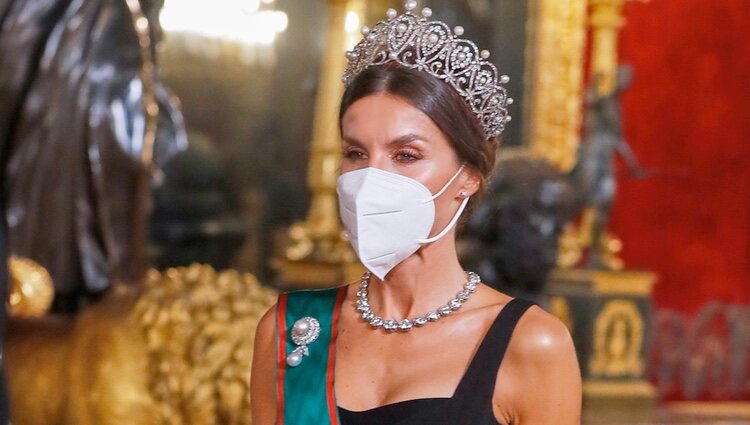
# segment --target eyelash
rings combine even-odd
[[[395,154],[392,158],[395,158],[397,161],[405,163],[410,163],[415,161],[421,159],[421,155],[417,152],[412,150],[404,149]],[[409,157],[405,159],[400,159],[405,156]]]
[[[356,160],[361,159],[364,155],[364,153],[360,151],[352,149],[349,149],[344,152],[344,158],[350,160]]]
[[[422,159],[422,155],[421,155],[416,151],[408,149],[403,149],[388,157],[392,159],[402,163],[411,163],[418,160]],[[360,160],[364,158],[366,154],[359,150],[353,149],[349,149],[344,151],[343,155],[345,159],[352,161]]]

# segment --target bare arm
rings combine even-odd
[[[276,389],[275,385],[276,363],[275,326],[276,306],[272,306],[264,315],[259,322],[256,332],[254,346],[253,362],[251,372],[251,384],[250,389],[251,395],[252,425],[274,425],[276,421]]]
[[[557,318],[537,307],[533,307],[520,321],[515,331],[509,352],[509,370],[504,371],[502,366],[498,380],[510,380],[511,397],[500,399],[511,404],[512,425],[544,425],[553,423],[559,425],[579,425],[581,418],[582,385],[580,371],[575,350],[568,330]]]

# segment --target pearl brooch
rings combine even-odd
[[[291,353],[287,355],[286,360],[287,365],[291,367],[295,367],[299,365],[304,357],[309,355],[308,345],[316,340],[320,334],[320,324],[317,319],[310,317],[303,317],[295,322],[291,332],[292,340],[297,347]]]

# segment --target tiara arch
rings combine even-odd
[[[359,73],[372,66],[391,63],[425,72],[449,84],[463,99],[478,119],[488,140],[500,135],[511,118],[507,107],[513,103],[504,86],[511,79],[506,75],[500,75],[495,65],[488,61],[491,52],[479,49],[471,40],[461,38],[465,29],[459,25],[451,29],[445,22],[430,20],[432,9],[425,7],[418,16],[413,12],[417,6],[417,0],[409,0],[404,4],[405,12],[401,15],[394,9],[388,9],[386,13],[387,19],[377,23],[372,28],[365,26],[360,30],[364,38],[351,50],[346,52],[347,64],[342,79],[345,86],[349,87]]]

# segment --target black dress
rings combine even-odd
[[[341,425],[498,425],[493,413],[492,400],[498,371],[516,324],[525,311],[534,304],[522,299],[514,298],[500,312],[483,339],[466,372],[462,378],[453,396],[449,398],[429,398],[410,400],[390,404],[363,411],[351,411],[338,407]]]

